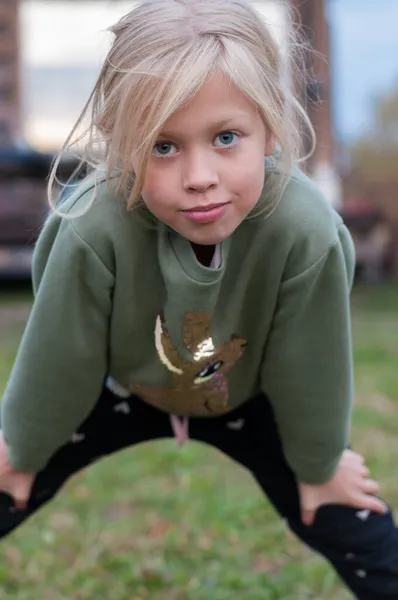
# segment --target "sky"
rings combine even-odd
[[[334,105],[335,123],[338,135],[344,141],[353,140],[370,128],[372,120],[372,104],[376,96],[387,92],[398,84],[398,0],[328,0],[328,10],[332,36],[332,68],[334,80]],[[25,0],[23,12],[23,57],[28,64],[44,66],[59,65],[69,66],[100,65],[110,41],[110,36],[105,32],[106,27],[127,11],[132,1],[117,0],[94,3],[83,0],[71,4],[62,0],[54,4],[37,0]]]
[[[371,125],[374,99],[398,86],[398,0],[329,0],[329,15],[332,28],[332,66],[334,78],[334,106],[337,131],[343,139],[349,140],[357,137]]]
[[[96,63],[100,65],[111,36],[106,32],[106,28],[128,11],[132,3],[125,0],[102,1],[97,3],[93,1],[89,2],[82,0],[73,3],[62,0],[56,2],[36,0],[24,0],[22,10],[22,32],[23,54],[26,61],[34,64],[47,65],[75,65]]]
[[[103,0],[98,2],[83,0],[71,3],[66,0],[60,0],[56,2],[37,0],[24,0],[22,14],[24,54],[27,60],[36,63],[49,65],[58,64],[66,64],[97,61],[99,65],[110,38],[105,29],[131,8],[133,0]],[[273,23],[277,36],[281,34],[281,25],[278,12],[273,5],[267,7],[267,17]],[[253,3],[261,9],[261,0]]]

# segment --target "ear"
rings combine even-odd
[[[275,136],[271,134],[267,134],[267,137],[265,147],[265,156],[272,156],[275,152],[276,144],[277,142]]]

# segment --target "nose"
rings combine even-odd
[[[183,186],[186,191],[202,193],[216,187],[219,182],[219,177],[217,167],[214,156],[215,155],[204,151],[196,151],[191,153],[186,158],[183,171]]]

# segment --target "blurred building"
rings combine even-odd
[[[15,0],[0,0],[0,145],[4,146],[10,143],[19,137],[20,131],[19,59],[19,19],[18,2]]]
[[[306,89],[302,91],[302,100],[307,112],[314,127],[317,139],[317,144],[314,152],[307,162],[307,169],[309,173],[321,188],[331,203],[336,209],[340,209],[342,204],[340,178],[337,166],[333,119],[332,92],[332,79],[330,39],[330,25],[328,21],[327,0],[290,0],[296,16],[296,24],[315,52],[308,54],[307,70],[309,79]],[[307,151],[311,150],[308,142]]]

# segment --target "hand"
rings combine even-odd
[[[387,510],[386,505],[374,495],[379,492],[379,484],[369,478],[369,471],[365,465],[363,457],[347,449],[342,456],[335,476],[329,481],[321,485],[314,485],[299,483],[299,490],[301,506],[301,517],[304,524],[309,526],[313,524],[317,510],[321,506],[327,504],[339,504],[354,507],[362,510],[366,509],[381,514],[385,514]]]
[[[14,470],[7,457],[7,449],[1,430],[0,432],[0,491],[6,492],[13,497],[16,508],[22,509],[27,507],[26,506],[30,496],[35,474],[29,473],[24,473]]]

